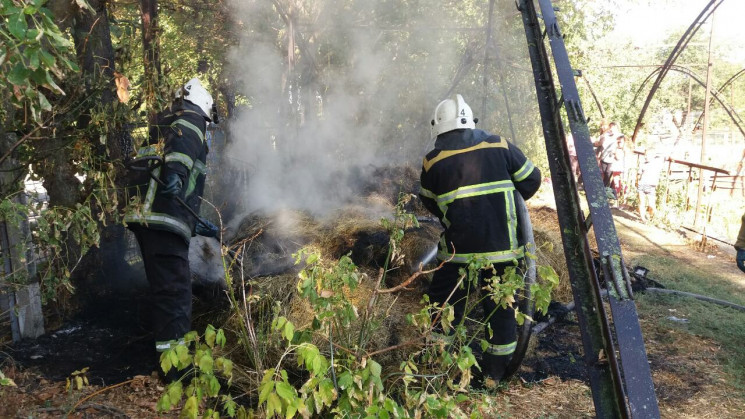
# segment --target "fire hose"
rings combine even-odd
[[[536,281],[536,266],[535,259],[527,255],[525,258],[525,266],[526,270],[524,278],[524,287],[523,294],[518,301],[518,308],[520,312],[526,316],[523,324],[518,327],[517,336],[517,345],[510,361],[505,371],[505,378],[512,376],[519,368],[527,350],[531,334],[531,329],[533,324],[532,319],[535,307],[531,297],[531,287]],[[519,193],[515,193],[516,198],[515,201],[519,221],[519,241],[525,244],[526,251],[530,250],[535,251],[535,243],[532,225],[529,213],[525,202]]]
[[[140,172],[147,171],[149,176],[161,186],[165,186],[165,184],[158,176],[153,173],[155,169],[160,167],[164,164],[164,160],[159,156],[144,156],[133,159],[126,163],[127,168],[131,170]],[[201,217],[179,197],[177,196],[173,198],[190,213],[197,221],[197,222],[209,229],[213,227]],[[242,268],[242,257],[233,250],[227,248],[227,252]]]
[[[157,183],[161,186],[165,186],[165,183],[153,172],[164,164],[164,160],[159,156],[152,156],[144,156],[133,159],[126,163],[127,168],[131,170],[140,172],[147,171],[149,176]],[[212,226],[204,220],[190,207],[184,202],[182,198],[175,196],[174,199],[195,218],[196,218],[197,222],[210,229]],[[141,164],[143,166],[136,166]]]
[[[521,313],[525,314],[526,318],[522,325],[517,328],[517,342],[515,351],[505,371],[505,378],[512,376],[519,368],[527,350],[531,334],[531,330],[533,323],[531,319],[533,316],[535,307],[531,297],[531,287],[536,281],[536,267],[535,260],[530,257],[525,257],[525,264],[524,288],[521,296],[519,296],[517,308]],[[535,243],[532,225],[527,207],[524,200],[520,194],[516,193],[515,205],[518,214],[519,224],[519,241],[525,244],[526,250],[530,249],[535,251]],[[437,252],[437,244],[435,244],[433,249],[422,259],[421,266],[429,263],[435,256]]]

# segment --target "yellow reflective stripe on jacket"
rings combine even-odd
[[[517,341],[515,341],[510,343],[501,345],[493,344],[488,345],[485,352],[492,355],[505,356],[513,354],[515,352]]]
[[[436,163],[444,159],[455,155],[469,152],[481,149],[494,148],[503,148],[508,149],[508,142],[502,139],[500,142],[496,143],[487,142],[485,141],[473,146],[464,149],[450,150],[443,150],[431,160],[423,159],[423,167],[426,172]]]
[[[150,212],[154,201],[157,190],[159,184],[155,179],[159,178],[161,169],[160,167],[156,167],[152,172],[151,178],[149,183],[148,188],[143,205],[143,212]]]
[[[511,191],[515,189],[514,185],[511,180],[502,180],[504,181],[499,181],[461,187],[453,191],[437,196],[436,199],[438,206],[442,207],[458,199],[494,193]]]
[[[196,160],[191,171],[185,196],[190,196],[196,187],[197,178],[202,174],[206,174],[206,167],[204,163],[200,160]]]
[[[178,152],[172,152],[165,155],[165,163],[176,162],[183,164],[187,169],[187,170],[191,170],[194,164],[194,160],[186,154]]]
[[[171,128],[178,129],[175,125],[180,125],[193,131],[198,137],[203,144],[204,142],[204,135],[202,131],[197,127],[191,123],[183,119],[179,119],[175,121],[171,124]]]
[[[465,186],[453,191],[437,196],[428,191],[427,192],[433,195],[432,198],[435,199],[438,206],[443,215],[442,221],[448,229],[452,223],[447,218],[448,205],[457,199],[497,193],[508,192],[515,190],[514,184],[509,180],[499,181],[476,185]]]
[[[525,164],[518,170],[512,174],[512,176],[515,182],[519,182],[527,178],[531,174],[535,167],[533,163],[528,159]]]
[[[506,193],[505,195],[506,217],[507,215],[508,232],[510,245],[510,249],[517,249],[518,245],[517,232],[517,217],[515,199],[514,193]]]
[[[482,258],[491,263],[509,262],[515,260],[520,259],[524,257],[524,249],[522,245],[516,249],[495,252],[475,253],[452,254],[442,250],[438,250],[437,257],[440,260],[448,260],[454,263],[466,263],[475,258]],[[439,249],[443,249],[442,245]]]

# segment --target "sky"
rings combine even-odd
[[[711,0],[658,0],[656,1],[630,1],[628,6],[624,7],[623,1],[616,17],[616,26],[614,34],[631,38],[634,44],[641,46],[659,44],[672,31],[685,31]],[[717,9],[714,15],[714,21],[713,44],[730,43],[737,46],[731,58],[745,67],[745,0],[725,0]],[[698,35],[710,32],[710,19],[699,31]]]

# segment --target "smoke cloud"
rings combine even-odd
[[[483,93],[480,70],[484,52],[485,32],[488,5],[478,3],[470,15],[454,7],[451,11],[415,5],[402,1],[367,1],[363,2],[317,1],[302,7],[293,1],[262,1],[230,0],[240,35],[240,44],[229,53],[231,77],[244,101],[229,124],[229,145],[225,157],[232,168],[247,171],[249,182],[238,194],[246,210],[302,209],[321,215],[358,199],[360,182],[376,168],[406,164],[419,168],[423,156],[431,145],[429,125],[432,109],[455,85],[479,115]],[[511,1],[510,24],[521,31],[521,22]],[[502,100],[495,87],[489,102]],[[531,73],[522,71],[521,76],[532,86]],[[489,112],[500,112],[502,104],[490,105]],[[518,30],[515,40],[524,49],[524,37],[520,40]],[[519,97],[533,95],[530,90]]]

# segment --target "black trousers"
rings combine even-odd
[[[601,162],[601,174],[603,179],[603,183],[605,187],[610,187],[611,183],[612,176],[611,165],[612,164],[608,163]]]
[[[191,330],[192,296],[191,276],[188,259],[189,245],[182,237],[174,233],[137,226],[132,229],[138,241],[143,259],[152,299],[152,330],[157,348],[160,343],[179,339]]]
[[[452,296],[448,302],[453,308],[455,317],[452,323],[457,325],[463,318],[466,306],[466,301],[469,291],[469,284],[464,280],[464,288],[456,288],[459,278],[459,269],[467,265],[452,263],[447,263],[435,272],[428,293],[431,302],[443,304],[452,291]],[[488,322],[492,330],[493,335],[489,338],[489,332],[485,335],[488,342],[493,345],[505,345],[516,341],[516,324],[514,308],[501,308],[489,297],[482,298],[482,306],[485,317],[489,317]],[[493,274],[491,270],[483,270],[480,275],[479,282],[479,287],[484,287],[486,279],[491,278]],[[497,276],[503,275],[507,266],[515,266],[511,264],[494,264]],[[476,291],[472,285],[470,292]]]

